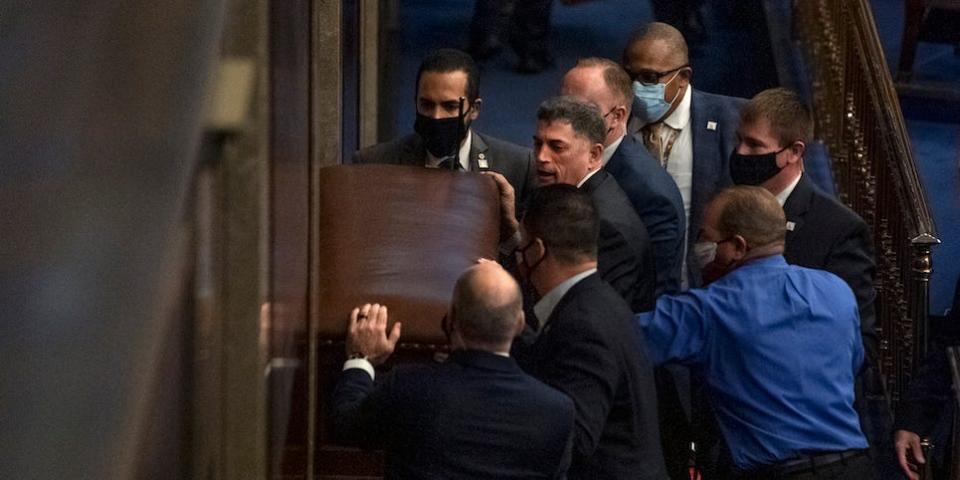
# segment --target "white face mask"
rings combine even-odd
[[[706,241],[701,241],[693,244],[693,256],[697,267],[702,270],[707,265],[711,263],[715,260],[718,247],[718,242]]]

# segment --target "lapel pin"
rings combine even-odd
[[[484,153],[479,153],[478,156],[478,165],[480,169],[488,169],[489,165]]]
[[[789,231],[794,231],[795,227],[795,223],[791,221],[787,221],[786,224],[786,230]]]
[[[716,130],[717,128],[717,122],[713,121],[708,121],[706,125],[706,128],[709,130]]]

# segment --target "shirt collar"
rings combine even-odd
[[[662,122],[676,130],[682,130],[689,124],[691,113],[691,103],[692,85],[688,84],[680,103],[674,111],[666,118]]]
[[[600,167],[589,172],[576,184],[577,188],[581,188],[591,177],[600,171]]]
[[[782,208],[785,204],[785,203],[789,197],[792,193],[799,182],[802,175],[803,174],[799,174],[785,189],[775,196],[777,200]]]
[[[472,147],[472,129],[468,129],[465,141],[462,144],[458,152],[459,163],[464,171],[470,171],[470,164],[469,153]],[[427,151],[427,160],[425,164],[428,167],[433,168],[437,168],[444,159],[434,157],[434,156]]]
[[[602,165],[605,166],[609,161],[625,137],[625,135],[620,137],[609,145],[604,148],[602,155]]]
[[[572,276],[565,280],[555,287],[540,299],[534,306],[534,313],[539,321],[541,330],[543,328],[553,312],[557,304],[570,289],[581,280],[596,272],[597,268],[592,268]]]

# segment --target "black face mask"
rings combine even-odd
[[[746,155],[738,154],[735,149],[730,156],[730,173],[734,184],[741,185],[759,186],[780,172],[781,168],[777,166],[777,155],[790,147],[785,147],[779,151],[755,155]]]
[[[468,125],[463,124],[467,110],[462,115],[448,118],[436,119],[417,113],[414,128],[415,132],[423,139],[427,151],[436,158],[445,158],[455,155],[468,130]]]

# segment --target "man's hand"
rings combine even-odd
[[[354,308],[350,316],[346,346],[346,355],[361,354],[374,365],[380,365],[392,354],[400,337],[401,323],[398,322],[394,324],[389,336],[385,333],[388,318],[387,307],[376,304],[366,304],[361,307]]]
[[[920,444],[920,437],[915,433],[905,430],[897,430],[895,433],[895,447],[899,463],[905,475],[911,480],[919,480],[919,475],[910,464],[907,459],[908,451],[912,452],[914,462],[919,465],[925,464],[925,461]]]
[[[501,216],[501,236],[500,241],[503,242],[513,237],[519,228],[519,223],[516,218],[515,195],[514,189],[502,174],[491,171],[486,171],[481,173],[490,177],[496,182],[499,192]]]

